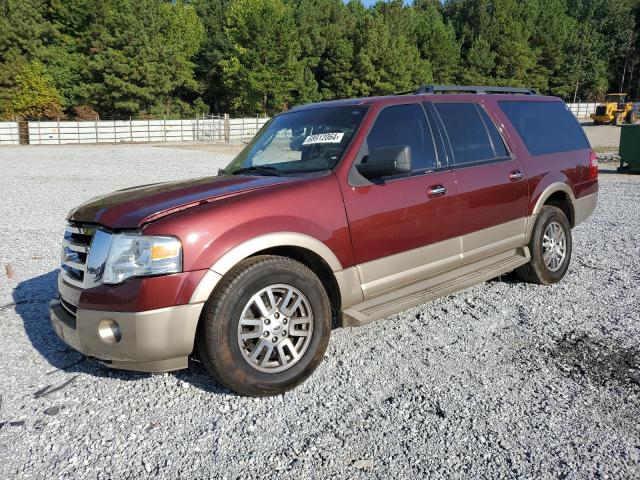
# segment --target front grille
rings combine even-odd
[[[606,106],[597,106],[596,109],[596,115],[601,116],[606,115]]]
[[[91,246],[92,240],[96,232],[95,228],[91,228],[79,226],[70,226],[66,228],[64,235],[61,264],[63,278],[67,283],[81,288],[85,286],[85,278],[87,275],[87,262]]]

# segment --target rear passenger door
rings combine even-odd
[[[356,163],[365,162],[371,152],[394,146],[410,146],[412,158],[412,169],[410,173],[385,177],[372,182],[360,177],[354,164],[351,169],[348,188],[342,189],[356,262],[359,268],[365,299],[429,275],[431,267],[444,268],[447,261],[458,261],[460,251],[457,239],[457,204],[455,184],[443,153],[438,153],[440,142],[439,131],[432,129],[421,103],[385,106],[377,115],[360,150]]]
[[[458,193],[459,223],[459,234],[462,238],[462,255],[468,260],[481,259],[520,246],[524,243],[526,232],[526,219],[528,200],[528,189],[524,166],[508,147],[494,121],[482,104],[471,102],[432,102],[431,106],[445,135]]]

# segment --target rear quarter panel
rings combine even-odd
[[[590,148],[536,156],[531,155],[517,131],[497,103],[505,98],[487,98],[485,102],[487,106],[499,120],[509,143],[515,155],[522,160],[527,178],[529,193],[528,215],[532,215],[539,200],[548,190],[550,186],[558,183],[567,185],[573,193],[573,198],[580,198],[598,191],[598,181],[589,178]],[[518,97],[517,101],[562,101],[553,97]]]

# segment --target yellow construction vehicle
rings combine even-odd
[[[632,124],[638,120],[639,114],[635,108],[633,102],[627,101],[627,94],[623,93],[611,93],[606,96],[606,102],[597,106],[595,112],[589,116],[594,120],[594,125],[609,124],[619,126],[625,122]]]

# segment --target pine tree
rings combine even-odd
[[[156,115],[190,113],[190,106],[182,98],[199,90],[200,86],[193,75],[194,65],[191,60],[195,55],[203,38],[203,27],[193,8],[181,2],[169,3],[159,0],[113,0],[105,6],[105,15],[90,43],[85,83],[78,90],[78,98],[97,109],[103,115],[122,116],[148,114]]]
[[[42,2],[31,0],[0,0],[0,117],[9,118],[13,116],[38,116],[50,114],[55,116],[60,114],[59,96],[46,70],[40,61],[45,55],[45,46],[49,41],[54,32],[53,28],[44,18],[44,6]]]
[[[434,82],[445,84],[454,82],[458,73],[460,58],[460,46],[458,42],[452,25],[445,23],[443,17],[439,1],[429,0],[419,0],[414,3],[415,14],[415,33],[416,41],[421,57],[429,62],[432,68]]]
[[[228,9],[224,28],[230,44],[228,56],[221,62],[225,88],[235,93],[230,105],[234,113],[254,114],[258,112],[271,114],[288,108],[300,95],[304,72],[304,66],[298,59],[300,52],[293,16],[289,7],[280,0],[233,0]]]

